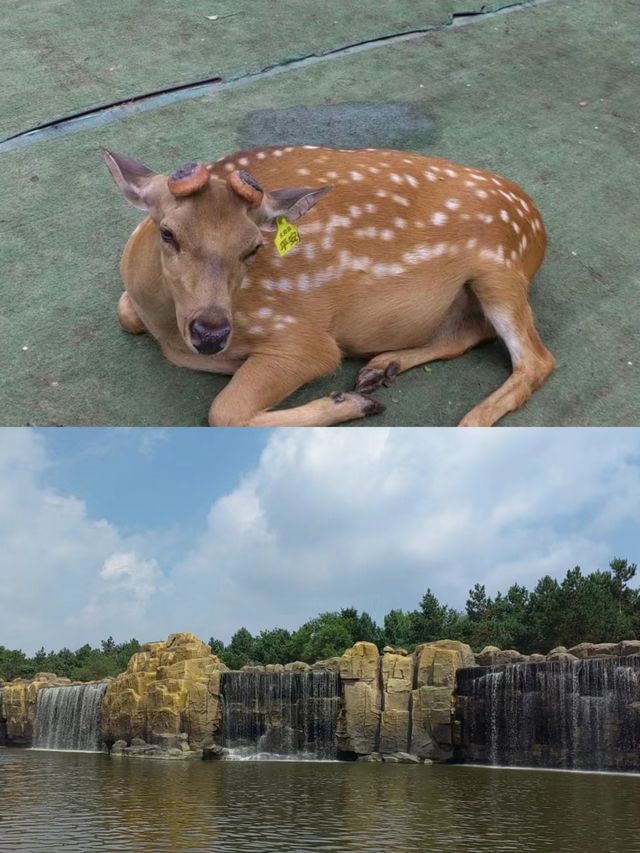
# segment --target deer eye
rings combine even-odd
[[[262,248],[262,244],[260,243],[247,253],[243,256],[242,260],[247,263],[254,259],[258,252]]]
[[[170,229],[165,227],[160,227],[160,236],[162,241],[166,244],[171,246],[177,250],[179,250],[179,245],[176,238],[174,233]]]

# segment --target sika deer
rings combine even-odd
[[[239,151],[208,166],[193,163],[167,178],[126,157],[103,151],[109,170],[128,201],[150,214],[133,232],[124,251],[120,269],[126,289],[117,306],[120,323],[129,333],[151,332],[168,359],[179,366],[235,375],[213,402],[208,416],[211,425],[332,425],[382,411],[384,406],[367,394],[393,381],[398,373],[429,361],[452,358],[497,335],[507,344],[513,371],[505,383],[464,417],[460,425],[489,425],[524,404],[554,368],[555,361],[538,336],[528,299],[528,284],[543,260],[546,240],[541,218],[531,199],[514,183],[485,171],[400,151],[334,149],[306,146]],[[355,389],[287,410],[271,410],[297,388],[336,369],[343,356],[373,356],[359,374]],[[265,232],[275,230],[279,216],[292,222],[308,214],[300,226],[300,244],[281,258]],[[263,190],[302,182],[307,189]]]

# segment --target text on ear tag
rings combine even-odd
[[[300,235],[296,226],[288,221],[284,216],[278,216],[276,220],[277,225],[277,229],[274,241],[280,256],[284,255],[296,246],[300,241]]]

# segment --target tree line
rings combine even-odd
[[[561,582],[549,576],[542,577],[531,591],[515,583],[504,593],[488,596],[484,585],[476,584],[469,592],[464,611],[460,611],[440,602],[429,588],[415,610],[392,609],[384,617],[382,625],[377,624],[368,613],[349,608],[320,614],[292,632],[283,628],[264,630],[254,636],[244,626],[235,633],[228,645],[214,638],[208,640],[211,648],[231,670],[250,664],[286,663],[295,660],[313,662],[341,654],[359,640],[373,641],[381,650],[387,645],[412,650],[419,643],[445,638],[461,640],[477,651],[486,645],[517,649],[523,653],[546,652],[559,645],[570,647],[584,641],[601,642],[640,638],[640,590],[629,587],[637,572],[637,565],[615,557],[606,569],[584,574],[579,566],[569,570]],[[136,639],[117,645],[110,636],[97,650],[87,645],[76,651],[45,652],[42,648],[33,658],[0,646],[0,679],[9,680],[15,677],[32,677],[37,671],[49,671],[78,680],[89,680],[117,674],[125,669],[130,655],[141,649]]]

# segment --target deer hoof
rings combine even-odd
[[[376,368],[364,367],[359,372],[355,388],[356,391],[362,393],[370,393],[376,390],[382,386],[388,387],[392,384],[396,377],[398,372],[398,364],[395,362],[390,362],[384,370]]]
[[[333,402],[335,405],[345,404],[349,406],[353,412],[353,417],[357,418],[380,413],[386,410],[385,405],[376,399],[364,394],[356,392],[335,392],[330,395]]]

